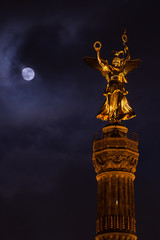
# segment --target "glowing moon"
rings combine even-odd
[[[26,69],[25,67],[22,71],[22,75],[23,79],[27,81],[31,81],[35,76],[35,73],[33,69],[28,67]]]

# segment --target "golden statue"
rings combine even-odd
[[[98,113],[97,118],[106,121],[114,122],[118,122],[122,120],[127,120],[136,116],[134,111],[129,105],[126,96],[129,93],[125,89],[124,83],[127,83],[126,75],[134,69],[138,67],[140,60],[138,59],[134,60],[130,60],[129,50],[126,44],[127,40],[126,29],[122,35],[123,47],[123,51],[113,51],[114,57],[112,61],[112,65],[109,65],[108,61],[100,57],[101,43],[98,41],[94,43],[94,48],[97,53],[97,58],[91,57],[85,57],[84,60],[88,65],[100,71],[101,73],[106,79],[108,83],[104,93],[104,95],[106,98],[105,102]]]

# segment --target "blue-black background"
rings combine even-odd
[[[95,235],[96,209],[96,181],[94,169],[92,165],[92,136],[107,123],[96,119],[96,115],[104,100],[103,92],[107,81],[97,72],[84,64],[82,57],[86,56],[96,56],[92,44],[98,40],[102,42],[101,56],[111,61],[112,57],[112,50],[121,50],[122,46],[121,34],[126,26],[128,37],[128,45],[132,59],[138,58],[142,60],[140,67],[128,75],[128,83],[125,88],[129,91],[128,100],[138,116],[124,123],[131,130],[139,134],[139,163],[137,169],[135,184],[135,194],[137,229],[137,234],[140,239],[150,240],[159,238],[160,192],[160,160],[159,156],[160,120],[160,84],[159,73],[160,55],[159,10],[158,1],[124,0],[86,1],[58,1],[50,0],[42,1],[7,1],[1,1],[0,10],[0,236],[1,240],[14,240],[71,239],[84,240],[93,239]],[[32,67],[36,74],[35,78],[29,82],[23,80],[21,72],[24,67]]]

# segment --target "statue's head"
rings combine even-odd
[[[116,56],[117,57],[114,57],[112,61],[112,65],[114,65],[116,67],[120,67],[121,65],[121,61],[120,57]]]
[[[114,52],[114,57],[112,61],[112,65],[114,65],[116,67],[120,67],[121,65],[122,60],[124,56],[124,52],[122,51],[118,51],[112,50],[113,54]]]

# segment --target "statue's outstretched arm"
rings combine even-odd
[[[103,64],[100,57],[100,53],[101,52],[97,51],[97,58],[99,63],[102,67],[103,69],[104,66],[104,62]]]
[[[130,60],[130,55],[128,47],[126,44],[128,39],[127,40],[126,29],[124,29],[124,32],[122,36],[123,45],[124,55],[124,60],[123,65],[127,64],[126,63],[126,61]]]
[[[126,42],[123,43],[125,57],[125,60],[130,60],[130,55],[128,47],[126,44]]]
[[[108,66],[108,62],[109,61],[105,60],[105,64],[103,59],[103,63],[100,57],[100,50],[102,45],[100,45],[102,44],[98,41],[94,43],[94,48],[97,53],[97,58],[98,62],[102,68],[104,72],[105,71],[108,71],[109,70]]]

